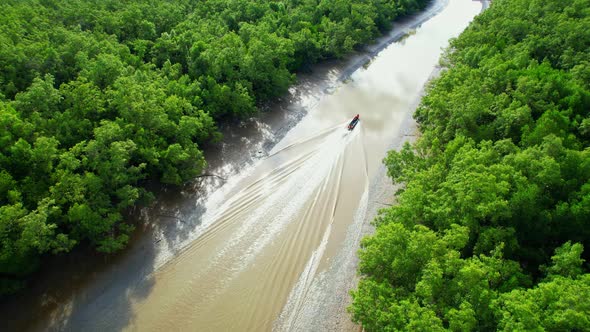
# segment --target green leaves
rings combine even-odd
[[[579,242],[572,245],[570,241],[568,241],[560,247],[555,249],[555,255],[551,257],[552,263],[546,270],[549,278],[560,276],[572,278],[576,278],[583,273],[582,264],[586,261],[580,257],[583,251],[583,247]]]
[[[494,325],[494,318],[489,306],[501,291],[508,291],[526,283],[527,279],[516,262],[503,259],[500,247],[492,251],[490,256],[483,255],[462,259],[460,252],[465,249],[468,239],[468,228],[454,224],[448,231],[437,233],[423,226],[415,226],[409,229],[398,223],[392,222],[380,226],[374,235],[363,240],[359,256],[361,260],[359,270],[364,277],[360,282],[358,290],[352,292],[353,302],[350,309],[356,322],[361,322],[366,330],[403,330],[414,328],[427,330],[430,323],[435,330],[449,327],[453,330],[486,330]]]
[[[416,173],[422,171],[426,166],[425,160],[415,154],[410,143],[406,142],[400,152],[393,150],[388,152],[387,156],[383,161],[387,167],[388,175],[395,183],[411,180]]]
[[[576,280],[559,276],[549,281],[539,283],[536,287],[526,290],[514,290],[501,296],[493,305],[499,320],[498,330],[503,331],[584,331],[590,329],[590,306],[587,299],[590,294],[590,275],[587,274]]]

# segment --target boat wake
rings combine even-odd
[[[313,136],[284,145],[255,167],[250,174],[235,185],[223,203],[204,216],[203,222],[210,226],[177,257],[165,264],[156,272],[154,285],[148,297],[135,303],[135,316],[132,322],[133,328],[159,328],[221,330],[270,330],[286,301],[301,304],[316,274],[323,268],[323,264],[341,247],[346,235],[334,229],[346,229],[352,222],[368,183],[366,159],[362,141],[362,126],[353,131],[346,130],[346,122],[322,131]],[[157,317],[173,318],[162,322]]]

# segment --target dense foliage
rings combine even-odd
[[[284,1],[224,0],[191,1],[187,0],[2,0],[0,8],[0,293],[19,288],[21,278],[34,270],[43,254],[67,252],[80,243],[87,243],[102,252],[115,252],[126,244],[132,228],[122,217],[122,210],[150,197],[142,187],[142,180],[155,179],[167,184],[180,184],[200,173],[206,164],[199,146],[218,139],[216,121],[242,118],[254,114],[257,103],[283,94],[294,79],[294,73],[322,59],[339,57],[373,39],[380,31],[390,28],[391,19],[423,8],[427,0],[288,0]]]
[[[454,41],[442,61],[446,69],[431,85],[415,115],[423,135],[413,147],[407,143],[401,151],[391,151],[385,160],[389,174],[395,182],[405,182],[405,188],[398,193],[399,204],[385,211],[376,219],[377,232],[362,242],[360,269],[362,279],[353,293],[352,316],[368,331],[431,331],[442,330],[465,331],[590,331],[590,276],[587,263],[590,246],[590,32],[590,0],[494,0],[490,9],[478,16],[466,31]]]

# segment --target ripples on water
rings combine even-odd
[[[206,326],[211,330],[269,330],[287,297],[303,271],[311,278],[318,268],[330,234],[332,225],[342,204],[346,205],[345,209],[355,211],[368,181],[361,134],[362,124],[352,131],[346,130],[346,122],[309,138],[298,141],[275,152],[258,165],[254,173],[236,187],[243,188],[230,197],[217,211],[212,226],[178,257],[157,272],[155,284],[149,296],[158,301],[137,302],[132,326],[138,329],[151,329],[168,328],[190,330],[192,326]],[[337,218],[342,223],[344,215]],[[169,318],[162,322],[161,317]]]

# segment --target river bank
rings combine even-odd
[[[352,332],[363,331],[362,327],[352,322],[346,310],[351,303],[349,291],[357,286],[360,277],[357,273],[359,260],[356,254],[348,259],[336,273],[332,273],[331,277],[337,280],[330,295],[325,298],[321,313],[321,319],[312,319],[310,324],[300,326],[296,330],[303,331],[308,330],[335,331],[348,331]],[[388,175],[386,167],[382,165],[371,184],[366,215],[360,228],[359,238],[374,234],[375,228],[372,224],[381,209],[394,205],[396,201],[395,193],[402,187],[398,184],[394,185]],[[441,67],[437,65],[433,70],[411,107],[404,120],[403,130],[391,143],[388,150],[400,150],[406,142],[414,143],[420,135],[417,123],[412,117],[426,91],[427,84],[440,75]],[[481,9],[480,13],[488,9],[491,1],[481,0]],[[360,248],[360,238],[354,247],[355,254]]]

